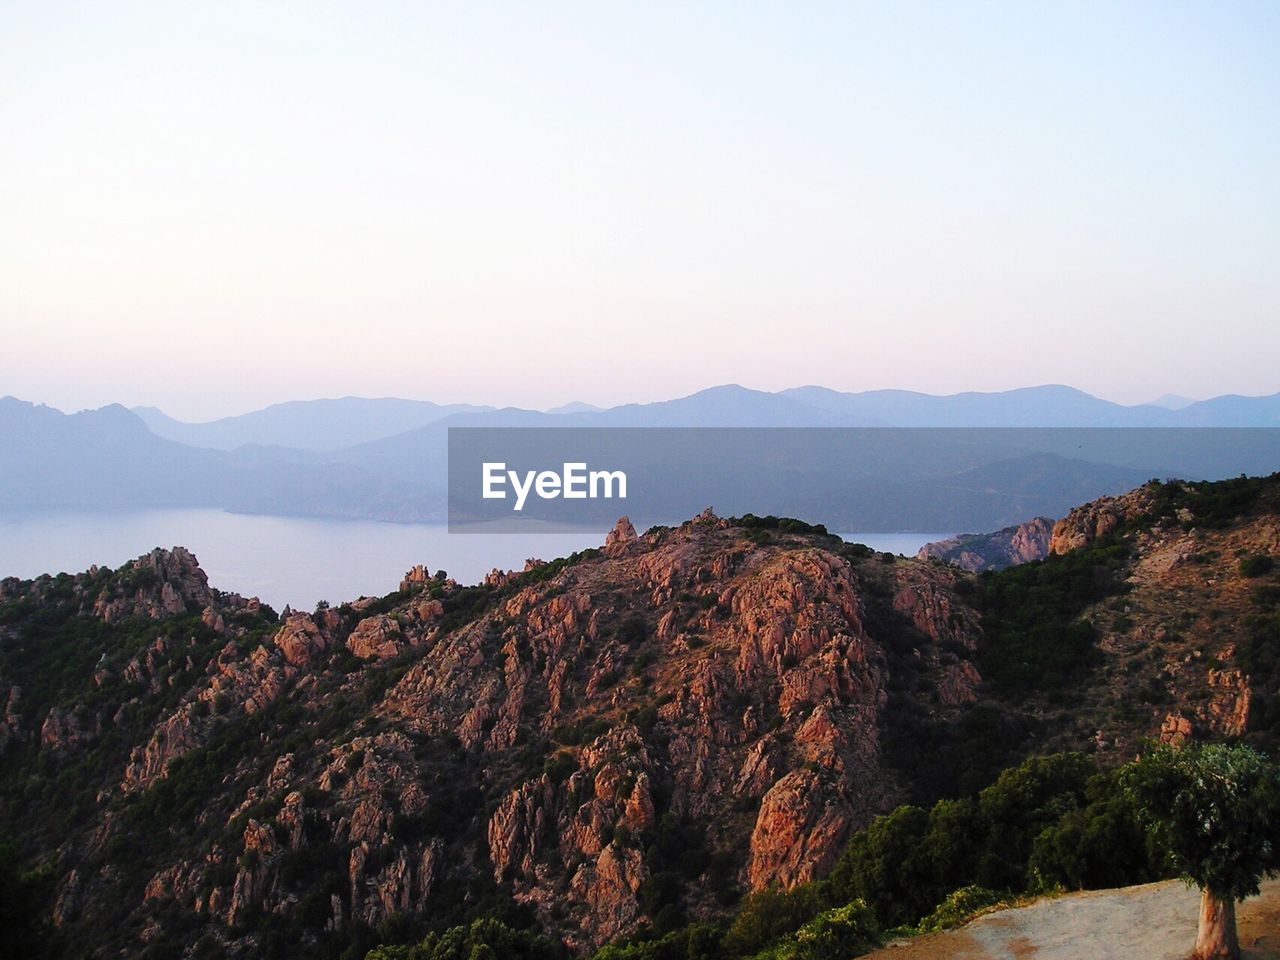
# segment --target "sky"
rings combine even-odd
[[[521,3],[78,3],[0,2],[0,392],[72,410],[114,402],[155,405],[182,419],[208,419],[290,399],[356,394],[542,407],[577,399],[602,404],[663,399],[728,381],[767,390],[812,383],[847,390],[899,387],[943,393],[1063,382],[1129,404],[1170,392],[1193,397],[1280,392],[1280,4],[1243,2]]]

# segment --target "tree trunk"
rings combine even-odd
[[[1236,927],[1234,898],[1221,898],[1206,888],[1202,893],[1197,940],[1194,955],[1195,960],[1239,960],[1240,952]]]

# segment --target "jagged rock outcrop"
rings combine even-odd
[[[288,616],[283,625],[273,638],[272,642],[281,652],[286,662],[297,668],[306,668],[321,654],[328,648],[329,640],[310,614],[298,613]]]
[[[432,578],[423,564],[417,564],[406,573],[399,586],[400,591],[404,592],[425,586]]]
[[[494,868],[495,880],[504,881],[514,875],[535,880],[537,859],[543,855],[547,844],[557,842],[552,829],[556,819],[556,792],[544,774],[540,779],[522,784],[503,799],[489,821],[488,830],[489,855]]]
[[[1247,676],[1240,669],[1208,669],[1207,674],[1207,683],[1210,693],[1209,700],[1199,709],[1199,715],[1207,727],[1220,736],[1241,737],[1248,728],[1252,693]]]
[[[595,941],[604,942],[624,932],[638,919],[640,912],[638,897],[642,884],[648,875],[641,852],[632,848],[624,847],[615,841],[604,848],[594,862],[583,863],[574,874],[570,886],[570,891],[586,905],[592,919],[590,932]]]
[[[1159,742],[1176,746],[1183,745],[1193,734],[1193,727],[1191,721],[1180,713],[1176,712],[1167,715],[1161,726],[1158,736]]]
[[[270,891],[274,873],[274,862],[279,851],[279,846],[273,831],[269,825],[250,819],[244,831],[243,840],[243,852],[235,877],[227,912],[227,923],[233,927],[247,909],[262,902]]]
[[[635,542],[637,538],[636,530],[627,516],[622,516],[606,536],[604,547],[607,553],[617,553],[623,551],[630,544]]]
[[[191,552],[180,546],[171,550],[157,549],[127,565],[125,575],[115,581],[113,590],[104,593],[96,599],[93,614],[110,623],[132,615],[155,620],[209,607],[214,600],[206,575]]]
[[[802,769],[789,772],[770,788],[762,800],[750,841],[750,858],[745,872],[750,889],[759,890],[774,885],[789,887],[824,874],[833,865],[854,818],[854,806],[838,785],[826,781],[814,770]]]
[[[380,614],[360,621],[346,641],[346,646],[353,654],[361,659],[376,659],[385,660],[395,657],[403,647],[404,637],[399,622],[389,616]]]
[[[74,711],[56,707],[49,711],[41,727],[40,742],[42,747],[57,751],[79,746],[100,733],[100,720],[95,714],[88,726],[82,723],[82,718]]]
[[[954,580],[926,575],[920,568],[904,567],[896,579],[897,587],[893,599],[893,608],[910,620],[914,627],[935,643],[953,645],[970,650],[974,650],[980,633],[978,618],[954,593]]]
[[[1025,523],[1005,528],[990,534],[962,534],[943,540],[925,544],[916,555],[920,560],[937,560],[952,564],[970,572],[978,572],[988,569],[1000,569],[1040,559],[1049,554],[1055,521],[1044,517],[1037,517]]]
[[[1126,523],[1142,516],[1150,510],[1153,502],[1153,493],[1150,486],[1145,486],[1119,497],[1104,497],[1074,509],[1065,517],[1054,525],[1049,546],[1049,553],[1062,554],[1089,544],[1095,540],[1120,529]]]

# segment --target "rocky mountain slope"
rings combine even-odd
[[[1087,684],[1079,685],[1077,715],[1098,718],[1094,741],[1101,750],[1127,751],[1159,718],[1161,738],[1176,739],[1188,736],[1247,737],[1273,748],[1280,733],[1280,583],[1273,558],[1280,557],[1280,486],[1275,475],[1262,479],[1242,479],[1213,484],[1151,483],[1122,497],[1105,498],[1074,510],[1054,527],[1049,550],[1058,557],[1109,549],[1122,559],[1109,596],[1082,609],[1080,616],[1094,628],[1093,666]]]
[[[888,558],[795,521],[710,515],[640,536],[622,520],[602,548],[464,587],[418,566],[391,595],[280,617],[256,602],[215,590],[186,550],[156,551],[120,569],[0,583],[0,815],[31,864],[45,864],[54,889],[53,915],[74,956],[348,955],[443,924],[496,913],[534,924],[581,952],[637,927],[717,917],[742,893],[823,876],[851,831],[902,802],[978,788],[1017,756],[1065,746],[1127,760],[1139,736],[1247,735],[1268,744],[1275,736],[1276,578],[1264,559],[1280,552],[1276,481],[1151,486],[1076,510],[1055,527],[1050,558],[977,578],[942,563]]]
[[[128,916],[113,951],[165,936],[175,916],[232,943],[252,936],[264,915],[278,914],[319,938],[503,889],[573,945],[598,944],[666,906],[709,915],[739,890],[809,879],[830,866],[848,829],[901,800],[909,787],[880,755],[894,679],[931,690],[920,710],[942,719],[964,709],[977,696],[976,620],[952,600],[953,572],[910,563],[888,563],[822,534],[771,522],[735,524],[710,516],[639,537],[623,522],[602,550],[465,588],[416,568],[389,597],[273,619],[259,604],[212,590],[189,552],[159,550],[121,569],[3,584],[4,815],[59,875],[56,918],[70,930],[98,928],[106,917]]]

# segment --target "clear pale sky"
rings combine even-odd
[[[1063,382],[1127,403],[1171,392],[1197,397],[1280,392],[1280,10],[1276,2],[738,3],[45,3],[0,3],[0,391],[70,409],[115,402],[158,405],[180,418],[209,418],[287,399],[351,394],[544,406],[579,398],[601,404],[670,397],[726,381],[770,390],[813,382],[848,391],[891,386],[941,392]]]

